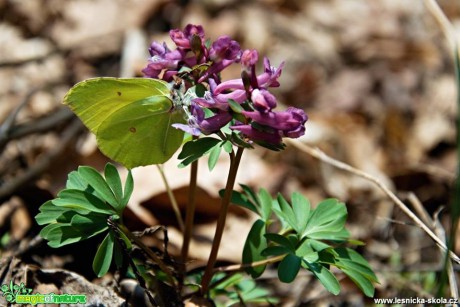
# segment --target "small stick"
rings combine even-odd
[[[410,202],[420,218],[421,218],[426,225],[429,225],[432,230],[434,230],[435,229],[433,220],[428,213],[421,202],[416,195],[412,192],[408,192],[406,195],[408,201]]]
[[[184,224],[178,204],[173,192],[169,184],[164,171],[163,165],[157,165],[157,169],[158,169],[167,192],[170,201],[178,223],[181,232],[184,232],[185,228]]]

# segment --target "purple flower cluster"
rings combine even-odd
[[[221,36],[207,49],[206,44],[203,27],[189,24],[185,27],[184,31],[177,29],[170,31],[170,36],[177,48],[174,50],[170,50],[165,43],[161,44],[153,42],[149,49],[150,56],[148,65],[142,70],[146,77],[162,79],[169,82],[173,80],[173,76],[178,74],[181,68],[185,67],[192,68],[201,64],[211,63],[205,74],[201,78],[198,82],[204,81],[205,79],[218,73],[233,63],[239,61],[241,54],[241,50],[238,43],[227,36]]]
[[[304,135],[307,116],[302,109],[291,107],[284,111],[274,111],[277,105],[276,97],[270,93],[269,88],[280,86],[279,80],[284,64],[283,62],[278,68],[271,66],[268,59],[264,57],[264,70],[262,74],[256,75],[256,65],[258,61],[258,52],[254,50],[246,50],[242,51],[239,44],[227,36],[222,36],[212,43],[206,42],[202,26],[187,25],[184,30],[170,30],[170,36],[177,48],[171,51],[165,43],[161,44],[154,42],[149,49],[151,57],[147,66],[143,71],[146,77],[159,78],[169,82],[184,69],[193,72],[192,79],[188,87],[199,84],[205,85],[206,89],[205,94],[193,99],[190,104],[187,125],[175,124],[173,126],[195,135],[217,133],[225,126],[230,123],[230,129],[239,132],[248,143],[252,141],[263,145],[281,145],[283,137],[296,138]],[[219,73],[233,63],[240,63],[242,67],[242,77],[234,80],[221,81]],[[236,103],[240,106],[237,111],[231,105]]]

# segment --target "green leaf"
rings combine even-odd
[[[240,186],[243,190],[244,192],[247,196],[250,201],[258,207],[260,207],[260,204],[258,198],[256,194],[249,186],[242,184],[240,184]]]
[[[221,141],[215,138],[207,137],[199,138],[199,139],[188,142],[183,146],[182,150],[178,156],[178,158],[182,160],[178,167],[184,167],[191,163],[195,161],[210,151],[213,147],[218,145]]]
[[[370,280],[365,276],[359,272],[349,268],[341,268],[342,271],[362,290],[365,295],[369,297],[373,297],[375,289],[374,286]]]
[[[129,171],[125,184],[125,189],[123,189],[120,177],[117,169],[113,164],[107,163],[105,170],[105,178],[117,201],[117,209],[119,213],[125,208],[131,196],[133,189],[133,179],[131,171]]]
[[[349,248],[340,247],[335,249],[338,255],[337,260],[337,266],[347,268],[352,269],[358,272],[363,275],[370,280],[374,282],[378,282],[377,277],[371,268],[369,264],[365,258],[355,251]]]
[[[114,209],[108,205],[98,198],[91,194],[84,191],[71,189],[65,189],[58,193],[58,198],[51,201],[55,206],[69,208],[83,213],[88,211],[106,214],[110,215],[116,213]]]
[[[309,238],[313,239],[324,240],[335,241],[340,242],[347,241],[350,235],[348,231],[344,228],[343,228],[338,231],[320,231],[314,232],[308,235]]]
[[[91,194],[102,200],[104,197],[97,191],[92,187],[91,187],[87,181],[82,178],[78,171],[71,171],[73,172],[69,173],[68,178],[66,185],[66,189],[72,189],[81,190]]]
[[[308,240],[305,240],[298,246],[295,252],[296,255],[302,258],[308,262],[315,262],[317,261],[319,257],[317,252],[313,250]]]
[[[269,256],[277,256],[290,253],[292,252],[292,250],[283,246],[278,245],[276,246],[270,246],[264,249],[261,253],[261,255],[268,257]]]
[[[260,214],[262,218],[264,221],[268,221],[270,217],[272,210],[272,205],[273,201],[271,196],[268,192],[268,191],[264,189],[260,189],[258,196],[260,207]]]
[[[131,240],[127,237],[123,231],[115,231],[117,232],[113,232],[113,234],[117,239],[117,244],[120,240],[121,241],[124,243],[124,247],[129,251],[132,250],[132,245]]]
[[[236,191],[232,191],[231,199],[231,203],[241,206],[252,211],[257,214],[259,214],[258,210],[257,209],[254,204],[250,201],[246,195],[240,192]],[[225,188],[219,191],[220,198],[221,197],[223,197],[225,192]]]
[[[110,163],[107,163],[104,172],[105,180],[112,191],[118,205],[122,203],[123,195],[123,190],[121,180],[118,171],[114,165]]]
[[[345,222],[347,217],[347,211],[345,205],[339,202],[335,199],[327,199],[329,200],[322,201],[311,213],[304,231],[303,236],[307,236],[311,238],[317,239],[340,240],[348,238],[348,233],[344,229]],[[334,236],[333,233],[337,233]],[[332,238],[333,236],[337,238]]]
[[[297,275],[301,267],[302,259],[292,254],[288,254],[279,264],[278,269],[278,276],[280,280],[281,281],[285,283],[289,283],[293,281]]]
[[[233,150],[233,146],[231,142],[229,141],[225,141],[222,146],[225,152],[229,153],[230,154]]]
[[[294,213],[291,206],[289,204],[284,198],[281,194],[278,194],[277,200],[278,200],[279,207],[281,211],[282,212],[278,212],[278,215],[280,219],[285,221],[285,223],[286,223],[295,230],[296,230],[297,226],[297,221]]]
[[[205,94],[207,90],[205,86],[203,84],[199,83],[196,85],[195,86],[195,92],[198,97],[204,97]]]
[[[264,236],[266,230],[264,221],[258,219],[253,225],[244,244],[242,260],[243,264],[250,264],[257,261],[263,260],[266,258],[261,255],[262,251],[267,247],[267,243]],[[257,278],[265,271],[266,265],[261,266],[246,268],[246,272],[252,276],[252,278]]]
[[[73,171],[68,174],[68,178],[66,184],[66,188],[69,189],[86,190],[88,187],[88,183],[82,178],[78,172],[79,171]]]
[[[122,201],[123,207],[126,207],[131,196],[134,188],[134,183],[132,173],[133,172],[129,171],[128,174],[125,184],[123,196],[123,200]]]
[[[217,146],[215,146],[211,149],[208,161],[208,167],[210,171],[212,171],[217,163],[222,149],[221,145]]]
[[[313,251],[314,250],[317,252],[319,252],[328,248],[331,248],[331,246],[323,242],[313,239],[308,239],[304,241],[309,243],[308,244],[312,247]]]
[[[353,239],[348,239],[347,243],[351,245],[359,246],[363,246],[366,245],[365,242],[359,240]]]
[[[67,208],[63,207],[59,207],[52,204],[52,201],[46,201],[40,208],[40,213],[38,213],[35,217],[36,220],[38,225],[42,225],[51,223],[56,222],[57,218],[63,214],[64,212],[70,210]]]
[[[308,218],[310,213],[310,204],[308,200],[301,194],[297,192],[295,192],[294,194],[293,192],[291,199],[293,211],[295,218],[296,222],[296,226],[294,229],[299,233],[303,233],[307,225]]]
[[[233,131],[230,137],[231,141],[236,145],[245,148],[254,148],[251,144],[245,141],[242,137],[240,133]]]
[[[110,158],[130,168],[143,165],[165,163],[179,147],[183,137],[183,131],[172,128],[170,124],[184,122],[181,112],[176,112],[169,97],[170,91],[167,83],[158,79],[144,78],[121,79],[113,78],[95,78],[78,83],[68,92],[64,99],[64,103],[70,107],[90,130],[95,134],[101,151]]]
[[[242,113],[242,111],[244,111],[243,107],[238,103],[234,100],[229,98],[228,103],[233,112],[238,113]]]
[[[87,229],[87,233],[83,234],[80,229],[75,228],[69,224],[62,224],[58,223],[56,224],[51,224],[42,229],[40,235],[44,238],[49,241],[48,245],[55,248],[70,244],[84,240],[96,235],[106,230],[108,228],[100,228],[96,231],[93,229]]]
[[[287,248],[294,253],[295,251],[295,247],[289,239],[279,234],[273,233],[266,233],[265,236],[267,239],[276,243]]]
[[[103,200],[110,204],[113,208],[118,209],[119,203],[115,197],[113,192],[106,181],[98,171],[91,167],[85,166],[80,166],[78,169],[79,175],[100,194],[103,198]]]
[[[70,225],[79,230],[81,234],[87,235],[91,235],[95,232],[99,233],[107,229],[108,229],[107,220],[107,216],[101,215],[92,214],[85,216],[76,214],[71,218]]]
[[[310,263],[303,261],[303,265],[314,274],[327,290],[333,294],[336,295],[340,293],[340,285],[338,281],[334,275],[325,267],[322,265],[318,263]]]
[[[46,239],[47,238],[50,231],[56,228],[61,227],[62,227],[62,224],[57,223],[53,223],[48,225],[43,228],[42,229],[39,234],[42,238]]]
[[[114,240],[113,236],[110,231],[99,246],[95,255],[92,266],[94,271],[98,277],[105,275],[108,271],[110,267],[112,261],[114,244]]]

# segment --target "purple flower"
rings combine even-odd
[[[216,108],[224,111],[228,109],[228,100],[230,99],[234,100],[239,103],[241,103],[246,100],[246,94],[244,90],[235,90],[228,93],[222,93],[216,90],[219,87],[213,79],[209,79],[210,91],[206,91],[204,97],[200,98],[196,98],[192,101],[202,107],[211,108]]]
[[[176,29],[170,31],[170,36],[178,48],[187,49],[192,49],[191,43],[194,36],[198,36],[201,40],[203,43],[204,41],[204,31],[202,26],[200,25],[196,25],[188,24],[183,31]]]
[[[279,87],[280,83],[278,82],[278,78],[280,77],[282,70],[284,67],[284,62],[282,62],[278,68],[276,68],[270,65],[270,61],[266,56],[264,59],[264,73],[258,76],[257,79],[259,86],[259,87],[263,88],[274,87]]]
[[[260,89],[254,89],[251,94],[251,99],[255,108],[259,111],[265,113],[270,111],[274,108],[276,107],[277,103],[276,104],[276,99],[271,93],[264,89],[258,90]]]
[[[181,53],[177,50],[172,51],[167,47],[165,43],[161,44],[154,42],[150,45],[149,52],[151,57],[147,66],[142,71],[146,77],[155,78],[159,78],[159,76],[163,70],[167,70],[174,71],[176,74],[179,63],[183,57]],[[163,76],[163,80],[164,79],[169,81],[170,78],[168,73],[168,77]]]
[[[251,87],[250,92],[254,89],[266,89],[270,87],[277,87],[280,85],[278,81],[285,63],[283,61],[278,68],[272,67],[269,62],[268,58],[264,58],[264,73],[260,74],[259,76],[255,77],[255,61],[257,58],[255,50],[254,52],[246,50],[243,53],[241,60],[241,62],[244,68],[247,67],[250,69]],[[230,80],[223,82],[216,87],[216,92],[219,93],[224,91],[232,89],[245,90],[244,84],[242,78]],[[244,66],[250,64],[252,66]]]
[[[232,120],[232,117],[230,113],[226,112],[220,112],[215,115],[211,117],[202,120],[199,124],[200,128],[202,132],[203,133],[207,135],[212,133],[217,132]]]
[[[241,52],[240,45],[236,41],[227,36],[220,36],[211,46],[209,52],[209,58],[214,62],[219,63],[217,62],[228,61],[230,64],[240,59]]]
[[[215,94],[219,94],[225,91],[230,90],[243,90],[245,89],[244,86],[242,79],[234,79],[226,81],[225,81],[216,86],[214,92]]]
[[[275,144],[279,144],[282,137],[296,138],[301,136],[305,133],[305,128],[304,126],[308,118],[304,111],[300,109],[292,107],[289,107],[286,111],[278,112],[272,112],[272,111],[264,113],[257,111],[243,111],[242,114],[252,122],[258,125],[239,125],[231,126],[230,128],[239,131],[249,138],[255,141],[263,141]]]
[[[290,121],[291,121],[291,123],[296,121],[300,124],[294,125],[289,129],[283,131],[283,136],[291,138],[297,138],[305,134],[305,124],[308,119],[308,117],[303,110],[294,107],[290,107],[284,112],[290,113],[292,117]]]
[[[230,65],[240,60],[241,52],[240,45],[229,37],[227,36],[221,36],[212,44],[209,50],[208,58],[212,61],[212,64],[199,80],[200,83],[205,80],[211,76],[217,74]]]
[[[277,130],[268,128],[269,129],[265,129],[262,131],[257,129],[250,125],[237,125],[229,127],[231,128],[231,129],[239,131],[244,135],[250,139],[257,142],[258,141],[267,142],[273,144],[280,144],[282,139],[281,140],[281,136]]]
[[[243,111],[242,114],[246,117],[251,119],[259,124],[271,127],[278,130],[289,130],[298,128],[299,125],[303,125],[306,121],[306,115],[304,117],[297,113],[292,111],[297,108],[289,108],[288,110],[280,112],[272,112],[264,113],[257,111],[253,111],[251,112],[247,111]],[[303,112],[302,110],[299,111]]]
[[[258,54],[257,50],[244,50],[241,57],[241,63],[244,68],[248,70],[250,69],[248,68],[255,66],[258,60]]]
[[[191,114],[188,120],[188,124],[173,124],[172,126],[177,129],[179,129],[196,136],[200,135],[200,133],[207,135],[217,132],[228,123],[231,121],[232,117],[230,113],[225,111],[223,112],[219,112],[211,117],[205,118],[205,114],[203,109],[199,106],[192,103],[191,108]]]

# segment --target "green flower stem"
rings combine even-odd
[[[204,294],[207,292],[213,273],[214,266],[217,259],[217,256],[225,225],[228,208],[230,202],[233,189],[235,182],[238,169],[241,158],[244,148],[239,147],[235,156],[231,155],[231,161],[230,168],[224,195],[221,202],[221,208],[217,223],[215,234],[208,262],[203,276],[201,286],[202,284],[201,293]]]
[[[186,210],[186,216],[185,225],[184,236],[181,253],[181,257],[183,265],[181,270],[182,276],[185,271],[185,264],[187,260],[189,248],[190,243],[193,229],[196,201],[197,176],[198,170],[198,161],[194,161],[191,165],[190,179],[188,195],[188,202]]]
[[[168,280],[174,288],[176,286],[176,282],[173,276],[173,273],[168,266],[166,266],[162,260],[149,248],[146,246],[135,236],[122,224],[117,223],[116,225],[118,229],[124,233],[128,239],[135,243],[138,246],[148,255],[155,264],[157,264],[162,272],[165,273]]]
[[[266,265],[278,262],[282,260],[288,254],[285,254],[262,260],[256,261],[251,263],[241,264],[231,265],[223,267],[219,267],[214,269],[214,273],[221,272],[239,271],[243,270],[247,268],[251,268],[259,266]]]
[[[173,192],[172,191],[170,187],[167,179],[165,175],[163,165],[157,165],[157,167],[160,173],[162,180],[163,181],[174,212],[181,231],[184,232],[185,228],[184,226],[184,222],[181,215],[180,210]]]

